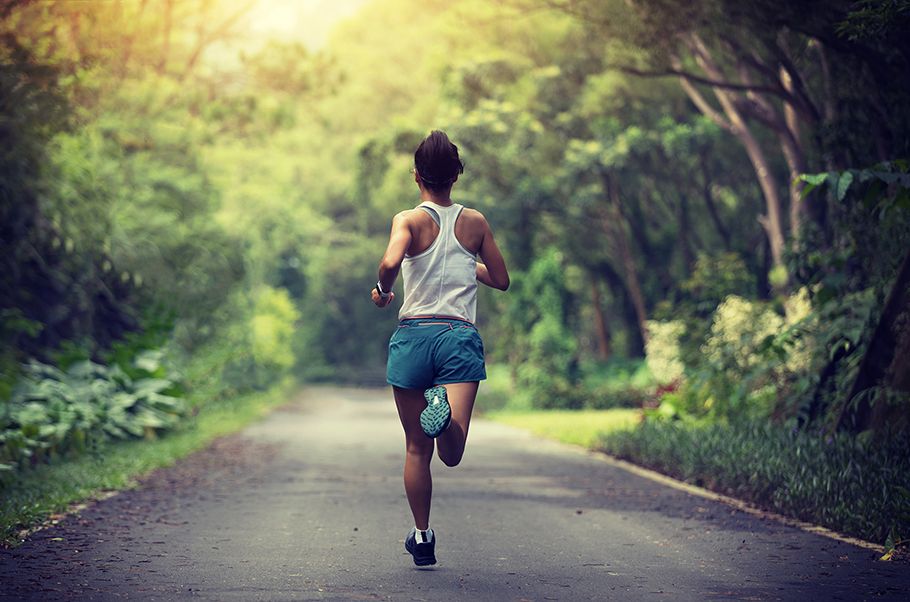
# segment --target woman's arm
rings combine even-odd
[[[412,241],[412,234],[408,217],[409,211],[398,213],[393,219],[389,242],[385,253],[379,265],[378,280],[384,291],[391,291],[400,269],[402,261]],[[387,306],[394,299],[394,292],[387,298],[383,300],[374,286],[371,297],[374,303],[381,308]]]
[[[484,234],[478,254],[483,262],[477,264],[477,277],[478,281],[488,286],[504,291],[509,288],[510,280],[504,259],[496,243],[488,223],[484,220]]]

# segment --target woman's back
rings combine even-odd
[[[471,218],[465,215],[466,209],[460,204],[441,205],[431,202],[424,202],[415,209],[409,217],[412,221],[412,242],[402,262],[401,271],[404,282],[404,300],[399,312],[399,319],[420,316],[454,316],[474,323],[476,315],[476,253],[483,235],[476,227],[472,228]]]

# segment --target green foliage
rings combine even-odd
[[[826,190],[836,202],[831,205],[830,227],[827,231],[810,229],[798,252],[792,258],[792,269],[804,283],[812,285],[815,306],[820,306],[845,294],[872,287],[884,288],[889,283],[910,241],[910,164],[905,159],[878,164],[871,168],[801,175],[801,180],[807,182],[802,191],[804,202],[809,202]]]
[[[181,421],[177,427],[152,440],[143,439],[111,440],[65,462],[36,465],[33,469],[21,472],[3,488],[0,498],[0,544],[18,545],[22,540],[21,530],[40,524],[51,514],[66,511],[75,502],[79,502],[104,492],[127,487],[135,483],[137,478],[156,468],[169,465],[180,458],[205,447],[218,437],[234,432],[265,414],[278,404],[286,402],[291,383],[284,380],[268,391],[221,399],[219,403],[207,404]]]
[[[174,427],[185,411],[184,401],[172,395],[178,390],[173,380],[157,376],[159,365],[155,352],[147,352],[136,357],[132,370],[139,378],[132,378],[118,366],[108,367],[86,360],[75,363],[65,372],[49,365],[33,362],[28,364],[9,401],[2,405],[2,428],[0,432],[0,465],[7,471],[22,469],[69,454],[80,454],[106,440],[152,437],[158,432]]]
[[[585,392],[584,407],[594,409],[631,408],[641,408],[652,399],[656,385],[660,382],[656,379],[647,363],[638,359],[628,360],[615,358],[606,362],[585,362],[581,364],[582,386]]]
[[[688,278],[682,282],[677,298],[662,301],[655,310],[655,322],[667,322],[668,327],[654,323],[656,339],[652,347],[660,357],[660,362],[672,362],[668,366],[667,382],[678,376],[678,366],[673,363],[677,361],[690,370],[697,369],[703,363],[702,348],[708,336],[715,310],[730,294],[749,298],[755,288],[755,279],[738,253],[721,252],[716,254],[700,253]]]
[[[763,507],[869,540],[882,542],[893,532],[905,537],[910,531],[910,459],[905,452],[909,443],[904,437],[875,440],[842,434],[824,439],[813,432],[796,431],[759,422],[730,424],[689,421],[664,421],[647,420],[637,429],[612,433],[603,438],[601,446],[607,452],[713,490],[753,502]]]
[[[649,338],[646,344],[647,366],[659,384],[666,384],[681,380],[684,373],[684,366],[681,360],[680,339],[685,331],[685,324],[680,320],[661,322],[652,320],[648,322],[648,328]]]
[[[257,292],[251,324],[252,358],[260,369],[269,375],[264,379],[273,379],[294,365],[295,361],[292,345],[295,326],[301,316],[285,290],[263,287]]]
[[[98,388],[93,408],[135,390],[103,388],[177,376],[169,362],[179,364],[189,404],[205,407],[294,374],[305,379],[379,380],[395,309],[379,312],[367,301],[392,214],[417,204],[417,190],[408,170],[415,144],[430,128],[445,127],[459,146],[468,169],[455,188],[455,200],[484,211],[512,270],[513,288],[506,296],[483,291],[478,314],[490,358],[508,363],[491,382],[492,394],[514,407],[602,407],[648,405],[662,394],[656,416],[736,422],[744,417],[829,429],[841,411],[897,265],[910,243],[908,163],[900,159],[856,169],[910,151],[905,13],[896,3],[836,3],[823,12],[776,0],[749,3],[575,0],[539,6],[519,2],[376,0],[345,22],[323,50],[273,40],[240,49],[232,2],[166,3],[163,11],[141,3],[79,3],[52,0],[11,4],[0,27],[0,134],[0,400],[8,400],[29,358],[60,367],[49,386],[61,398]],[[696,33],[727,78],[745,68],[758,86],[749,95],[727,88],[765,154],[780,202],[787,265],[774,267],[769,255],[765,195],[738,139],[699,111],[675,78],[636,78],[634,70],[665,72],[677,56],[684,70],[700,69],[684,40]],[[760,91],[770,73],[775,91],[784,70],[793,78],[792,107],[803,168],[816,173],[799,177],[804,206],[792,206],[787,191],[795,169],[779,146],[781,98]],[[16,397],[16,416],[44,430],[49,450],[80,415],[54,396],[52,417]],[[101,363],[111,372],[86,384],[68,371]],[[649,320],[648,368],[622,363],[643,353],[643,320]],[[717,109],[712,87],[700,83],[702,96]],[[865,395],[904,402],[873,387]],[[799,216],[803,229],[786,227]]]
[[[515,276],[508,311],[514,321],[512,325],[513,340],[509,361],[515,369],[516,383],[519,389],[529,396],[534,407],[546,408],[563,407],[580,407],[583,401],[578,387],[577,343],[565,323],[571,312],[562,255],[556,250],[552,249],[536,260],[527,274]]]

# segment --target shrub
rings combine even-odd
[[[133,372],[144,376],[133,379],[117,365],[110,367],[85,360],[74,364],[66,371],[34,361],[25,366],[23,377],[17,384],[9,401],[0,406],[0,470],[8,475],[16,470],[69,453],[78,453],[104,440],[152,436],[160,430],[172,428],[184,411],[183,400],[173,395],[179,390],[172,379],[152,376],[159,370],[158,356],[154,352],[138,355]]]
[[[250,322],[252,345],[252,352],[255,363],[265,369],[271,369],[280,372],[293,366],[295,360],[292,346],[295,324],[301,316],[286,290],[262,286],[256,296],[254,312]]]
[[[652,399],[652,395],[648,390],[632,386],[617,387],[611,386],[604,386],[593,389],[587,396],[586,408],[597,409],[628,408],[641,408]]]
[[[648,368],[655,379],[660,384],[668,384],[679,380],[683,377],[684,366],[681,360],[680,339],[683,335],[685,330],[685,324],[680,320],[675,320],[662,322],[651,320],[647,322],[649,338],[646,344],[646,359]]]
[[[778,512],[871,540],[883,542],[890,536],[892,540],[910,535],[910,457],[906,452],[910,445],[906,436],[895,436],[877,441],[840,434],[829,437],[762,423],[745,422],[726,424],[689,420],[664,421],[649,419],[635,430],[612,433],[602,439],[601,447],[604,451],[699,485],[744,499]]]
[[[549,248],[536,259],[526,274],[516,273],[514,277],[515,289],[509,296],[507,311],[510,328],[507,334],[511,340],[509,363],[513,366],[520,395],[527,395],[536,408],[578,408],[583,405],[585,396],[578,382],[578,343],[569,325],[574,309],[570,301],[563,256],[557,249]]]

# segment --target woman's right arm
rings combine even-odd
[[[505,291],[509,288],[510,280],[504,259],[496,243],[491,228],[484,217],[483,223],[484,229],[482,242],[478,253],[483,263],[477,263],[477,277],[478,281],[490,287]]]
[[[400,269],[403,259],[412,240],[411,224],[408,218],[410,211],[405,211],[394,216],[388,246],[379,266],[378,273],[378,282],[382,287],[384,291],[391,291]],[[387,306],[394,298],[394,293],[385,299],[381,298],[376,288],[371,291],[372,300],[380,308]]]

